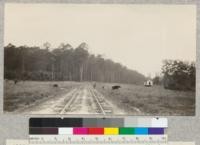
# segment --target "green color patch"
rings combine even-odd
[[[134,132],[134,128],[119,128],[119,134],[121,135],[122,134],[126,135],[130,134],[134,134],[135,130]]]

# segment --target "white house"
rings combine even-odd
[[[153,81],[151,80],[146,80],[148,81],[144,82],[144,86],[150,87],[153,86]]]

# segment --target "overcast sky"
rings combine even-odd
[[[192,61],[196,60],[196,10],[194,5],[96,5],[89,4],[91,5],[53,4],[20,4],[8,3],[5,8],[5,38],[4,45],[11,43],[18,46],[21,45],[40,46],[47,41],[51,43],[52,47],[56,47],[63,42],[71,44],[73,47],[77,47],[80,43],[85,42],[89,45],[89,51],[95,54],[102,54],[107,58],[109,58],[116,62],[119,62],[131,69],[137,70],[145,75],[153,74],[161,72],[162,59],[178,59]]]

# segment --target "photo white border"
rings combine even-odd
[[[197,32],[196,34],[197,38],[196,61],[196,114],[194,117],[188,116],[168,116],[169,127],[168,129],[169,141],[195,141],[196,145],[200,145],[200,100],[200,60],[200,31],[200,0],[10,0],[4,1],[6,0],[0,0],[0,58],[0,95],[1,93],[0,102],[0,144],[3,145],[5,144],[5,140],[9,138],[16,139],[27,139],[28,135],[28,121],[30,117],[87,117],[84,115],[61,115],[63,116],[57,115],[15,115],[3,114],[3,67],[4,61],[3,42],[4,36],[3,38],[4,30],[4,6],[5,2],[8,3],[66,3],[83,4],[88,3],[86,4],[92,3],[92,4],[96,3],[111,4],[165,4],[163,5],[170,4],[193,4],[197,6]],[[116,117],[116,116],[109,116],[107,117]],[[118,118],[123,116],[117,116]],[[136,118],[138,116],[132,116]],[[147,116],[150,117],[152,116]]]

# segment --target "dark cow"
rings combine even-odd
[[[112,90],[116,90],[122,87],[118,85],[114,85],[116,86],[112,86]]]
[[[54,84],[53,87],[58,87],[58,84]]]

